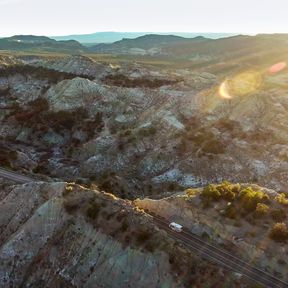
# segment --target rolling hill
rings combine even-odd
[[[75,40],[81,43],[89,44],[104,43],[112,43],[121,40],[125,38],[127,39],[131,39],[135,38],[149,34],[166,35],[172,35],[189,38],[193,38],[198,36],[202,36],[207,38],[216,39],[224,37],[228,37],[236,34],[226,33],[206,33],[172,32],[166,32],[168,33],[160,32],[153,32],[155,33],[149,32],[114,32],[98,32],[90,34],[75,35],[59,36],[51,36],[50,39],[61,40]]]
[[[191,39],[173,35],[160,35],[150,34],[139,37],[135,39],[124,39],[111,44],[104,44],[106,43],[96,45],[89,48],[92,52],[101,53],[124,54],[144,54],[142,55],[148,54],[153,55],[158,54],[162,54],[162,48],[176,44],[191,44],[197,42],[209,41],[207,39],[201,36],[196,37]]]
[[[74,40],[64,41],[57,41],[44,36],[24,35],[17,35],[12,37],[4,38],[0,39],[0,50],[28,51],[41,52],[41,51],[50,52],[62,52],[76,54],[83,53],[87,49],[78,42]]]

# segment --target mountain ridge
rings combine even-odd
[[[203,36],[209,38],[214,39],[231,36],[236,34],[234,33],[200,33],[202,32],[197,33],[181,32],[117,32],[109,31],[107,32],[99,32],[88,34],[79,34],[63,36],[50,36],[51,39],[60,40],[67,40],[72,39],[76,40],[81,43],[89,44],[104,43],[111,43],[122,40],[122,39],[127,38],[131,39],[135,38],[149,34],[164,35],[172,35],[189,38],[193,38],[199,36]]]
[[[26,35],[15,35],[11,37],[1,38],[0,41],[0,50],[6,50],[27,51],[35,50],[39,51],[56,52],[82,53],[86,51],[86,47],[74,40],[62,41],[57,41],[48,37],[44,36]]]
[[[208,41],[211,40],[202,36],[198,36],[194,38],[185,38],[180,36],[172,35],[147,34],[146,34],[142,36],[132,39],[125,38],[119,41],[110,44],[104,43],[99,44],[89,47],[89,50],[93,52],[100,53],[126,54],[132,53],[141,54],[161,54],[161,49],[166,46],[170,46],[175,44],[188,43],[192,43],[204,41]]]

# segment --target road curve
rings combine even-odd
[[[1,168],[0,169],[0,177],[3,178],[14,181],[17,183],[21,183],[21,184],[25,183],[37,181],[35,179],[31,178],[28,177],[11,171]]]
[[[155,224],[160,228],[166,231],[169,236],[174,239],[179,241],[192,250],[198,254],[221,265],[225,268],[241,274],[249,278],[254,281],[271,288],[288,288],[288,283],[258,268],[253,266],[246,261],[239,258],[225,250],[221,248],[216,247],[212,245],[198,236],[184,229],[181,233],[173,231],[169,226],[169,222],[153,214],[152,214]]]

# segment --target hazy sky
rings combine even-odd
[[[18,34],[53,35],[82,34],[100,31],[125,31],[164,32],[168,31],[187,32],[235,32],[240,33],[281,32],[288,32],[288,0],[160,0],[83,0],[79,1],[71,0],[0,0],[0,36],[7,36]]]

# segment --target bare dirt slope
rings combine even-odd
[[[1,211],[0,222],[0,287],[140,287],[204,287],[222,287],[223,282],[230,287],[238,287],[237,281],[232,274],[224,271],[220,268],[201,260],[179,246],[167,237],[166,233],[159,231],[152,223],[150,218],[142,212],[136,209],[130,202],[118,199],[111,195],[82,188],[76,185],[59,182],[51,183],[40,182],[21,185],[2,187],[0,195],[0,207]]]

